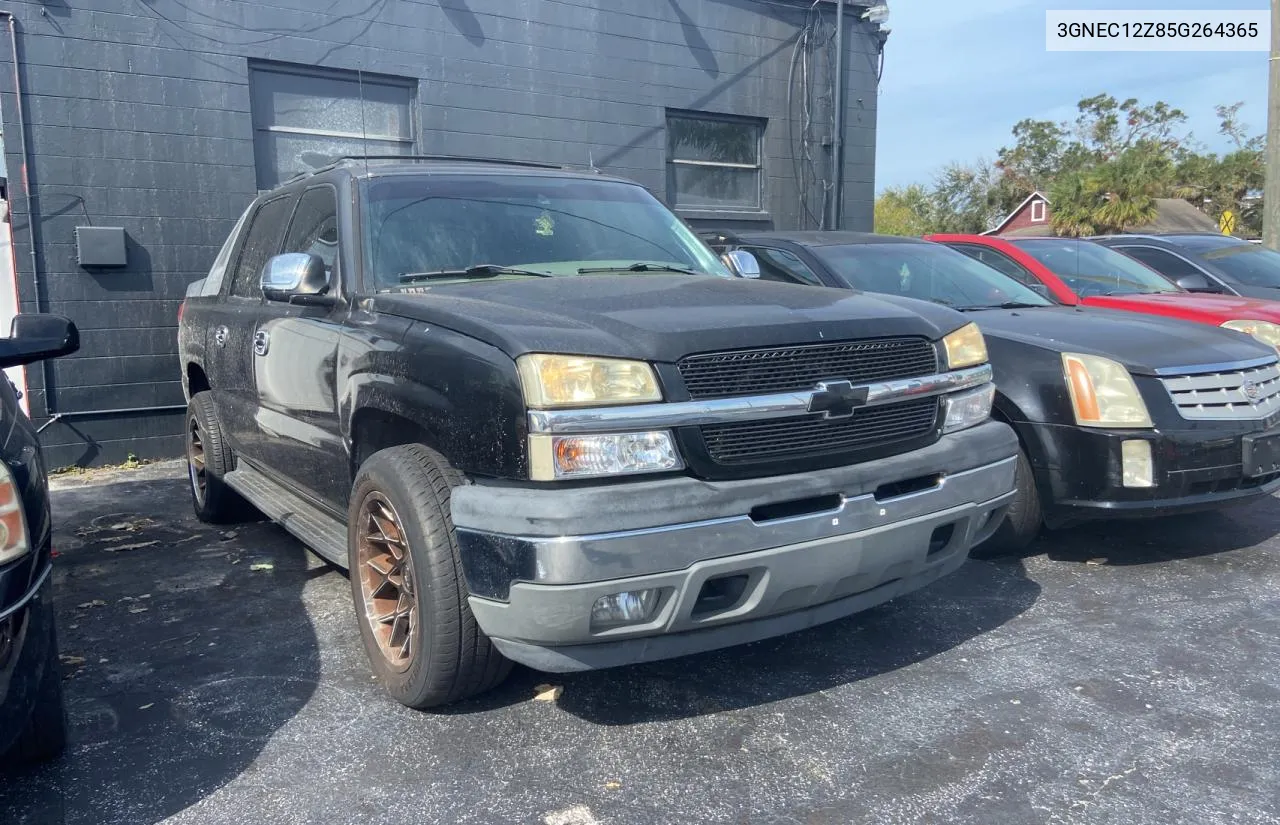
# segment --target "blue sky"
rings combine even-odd
[[[1215,150],[1223,147],[1213,109],[1219,103],[1245,102],[1241,117],[1254,133],[1263,133],[1266,123],[1267,54],[1262,52],[1180,53],[1051,52],[1045,50],[1045,10],[1050,9],[1268,9],[1268,0],[889,0],[891,28],[879,98],[876,189],[930,180],[937,169],[951,161],[970,162],[982,156],[994,161],[998,148],[1011,142],[1010,128],[1022,118],[1061,120],[1074,118],[1076,101],[1105,91],[1122,100],[1134,96],[1147,103],[1161,99],[1187,112],[1195,137]]]

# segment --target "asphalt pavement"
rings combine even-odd
[[[800,634],[707,655],[595,673],[551,676],[521,669],[489,696],[428,714],[398,707],[372,680],[356,630],[347,579],[268,522],[216,529],[193,519],[181,467],[170,464],[61,481],[52,501],[57,521],[55,585],[72,735],[70,752],[54,765],[0,778],[0,824],[295,823],[535,823],[539,825],[654,823],[877,823],[1123,823],[1129,825],[1280,823],[1280,501],[1270,498],[1220,513],[1087,527],[1050,535],[1024,560],[968,563],[953,577],[870,612]]]

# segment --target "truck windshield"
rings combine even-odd
[[[1066,238],[1021,240],[1013,242],[1049,269],[1061,279],[1079,296],[1143,294],[1179,292],[1179,288],[1155,271],[1121,253],[1091,242]]]
[[[495,278],[517,278],[537,274],[584,277],[613,273],[642,278],[647,273],[687,272],[728,278],[733,276],[710,250],[681,220],[639,186],[618,182],[565,177],[474,174],[388,177],[366,180],[362,192],[362,224],[365,284],[373,290],[400,289],[411,283],[461,281],[483,267]]]
[[[814,251],[840,279],[852,288],[931,301],[960,309],[1049,306],[1052,302],[1017,281],[955,250],[933,243],[873,243],[814,247]]]

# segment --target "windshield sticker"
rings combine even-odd
[[[544,210],[534,221],[535,230],[538,235],[545,237],[549,237],[554,235],[555,222],[551,215]]]

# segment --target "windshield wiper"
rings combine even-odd
[[[614,272],[654,272],[663,271],[694,275],[703,274],[691,268],[670,264],[643,262],[638,262],[627,266],[590,267],[577,269],[579,274],[584,274]]]
[[[976,305],[953,307],[961,312],[976,311],[995,309],[1010,309],[1039,308],[1050,305],[1013,301],[998,304],[986,305]]]
[[[556,276],[546,272],[502,266],[494,264],[480,264],[463,269],[441,270],[432,272],[402,273],[399,277],[399,283],[411,283],[436,279],[459,278],[485,278],[503,275],[522,275],[547,278]]]

